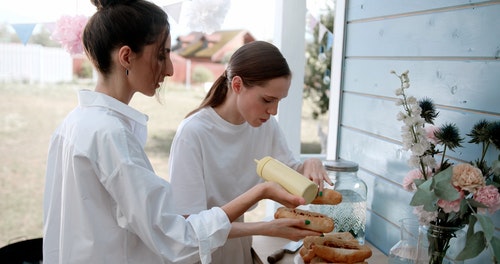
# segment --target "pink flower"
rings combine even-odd
[[[52,39],[58,41],[66,51],[68,51],[71,55],[83,53],[83,44],[82,39],[83,31],[88,20],[87,16],[80,15],[70,17],[72,16],[62,16],[56,23],[56,27],[54,31],[51,36]]]
[[[495,186],[489,185],[488,186],[484,186],[478,189],[476,193],[474,195],[474,200],[475,200],[487,206],[488,206],[488,210],[490,214],[492,214],[496,211],[500,209],[500,194]]]
[[[440,129],[434,125],[426,124],[424,128],[425,132],[426,132],[426,136],[429,142],[430,142],[435,145],[437,145],[439,142],[440,141],[436,138],[435,133]]]
[[[460,194],[460,198],[457,199],[453,201],[439,200],[438,199],[437,205],[442,208],[445,213],[455,212],[459,212],[460,211],[460,207],[461,201],[464,197],[465,196],[463,191],[461,191],[457,188]]]
[[[481,171],[477,168],[467,163],[463,163],[454,166],[453,169],[452,182],[453,186],[459,187],[460,189],[465,190],[471,193],[475,193],[477,189],[485,185],[485,182]]]
[[[415,179],[423,179],[423,176],[420,170],[416,169],[409,171],[403,180],[403,188],[407,191],[416,191],[417,187],[415,183],[414,182]]]
[[[419,169],[415,169],[410,171],[409,171],[403,180],[403,187],[406,191],[410,191],[412,192],[417,190],[417,187],[415,183],[413,182],[417,179],[421,179],[423,180],[424,178],[421,171]],[[427,175],[428,177],[432,175],[432,172],[429,168],[427,171]]]
[[[423,209],[423,206],[415,206],[413,212],[414,214],[418,216],[419,220],[419,223],[423,225],[426,225],[433,221],[437,218],[439,212],[435,211],[430,212]]]

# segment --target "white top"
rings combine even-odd
[[[44,237],[43,246],[44,264],[61,263],[193,263],[201,259],[203,263],[210,263],[211,251],[224,244],[230,231],[231,225],[225,213],[219,208],[214,208],[196,215],[191,215],[187,220],[178,215],[174,215],[174,204],[171,199],[171,187],[166,181],[156,175],[144,151],[147,132],[147,116],[109,96],[94,91],[79,91],[79,106],[71,112],[56,130],[51,139],[47,165],[44,204]]]
[[[296,170],[300,165],[300,161],[296,160],[286,144],[286,140],[276,120],[272,117],[260,127],[253,127],[246,123],[239,125],[231,124],[220,117],[213,108],[208,107],[183,120],[178,128],[171,147],[169,166],[170,178],[173,194],[173,201],[176,205],[176,212],[180,214],[190,214],[227,203],[263,180],[257,175],[255,159],[260,159],[266,156],[272,156]],[[240,238],[228,240],[224,247],[217,250],[212,256],[213,263],[252,263],[250,253],[251,237]]]

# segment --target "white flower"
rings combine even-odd
[[[409,159],[408,160],[408,165],[411,167],[418,168],[420,165],[420,157],[419,157],[415,155],[411,155]]]
[[[422,142],[421,142],[414,144],[411,148],[411,150],[414,154],[418,156],[422,156],[425,152],[427,149],[427,145]]]
[[[437,163],[435,159],[430,155],[426,155],[422,157],[422,161],[425,166],[431,168],[435,168],[437,167]]]
[[[408,96],[407,99],[407,103],[410,105],[417,105],[417,98],[413,96]]]

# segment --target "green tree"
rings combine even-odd
[[[61,45],[57,42],[51,39],[51,32],[46,29],[42,27],[40,31],[40,32],[37,33],[32,35],[29,41],[29,43],[36,44],[47,47],[61,47]]]
[[[3,43],[11,43],[15,42],[16,43],[20,43],[20,41],[15,32],[10,31],[9,29],[9,25],[5,23],[1,23],[3,24],[0,24],[0,42]]]
[[[214,77],[212,73],[208,68],[201,66],[197,66],[193,69],[192,78],[193,82],[196,83],[202,83],[212,81],[214,80]]]
[[[329,95],[331,68],[331,60],[333,47],[332,43],[332,39],[329,39],[328,32],[319,39],[320,29],[320,24],[324,26],[333,34],[334,12],[331,4],[326,3],[326,9],[320,17],[319,23],[317,23],[312,32],[312,39],[306,43],[306,50],[305,54],[306,58],[306,63],[303,94],[303,98],[307,100],[312,100],[314,108],[312,114],[314,119],[317,119],[318,117],[327,113],[329,109]]]

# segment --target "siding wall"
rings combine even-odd
[[[358,174],[368,184],[368,216],[367,239],[386,254],[399,239],[398,219],[413,216],[412,208],[408,205],[412,195],[402,188],[401,183],[409,168],[407,164],[409,153],[402,151],[400,129],[402,123],[396,120],[396,114],[401,108],[395,105],[395,89],[399,87],[399,79],[389,72],[394,69],[398,74],[408,69],[411,86],[407,93],[420,98],[427,96],[434,100],[440,113],[435,124],[440,125],[446,122],[453,122],[457,124],[463,137],[479,119],[500,120],[500,1],[432,0],[337,0],[332,85],[329,144],[327,155],[329,159],[338,157],[359,163],[360,167]],[[464,148],[455,153],[448,153],[450,159],[457,162],[473,160],[479,156],[481,150],[478,146],[466,143]],[[483,253],[480,257],[464,263],[491,263],[489,256]],[[496,234],[500,236],[500,212],[494,215]],[[499,153],[491,146],[487,158],[492,161]]]

